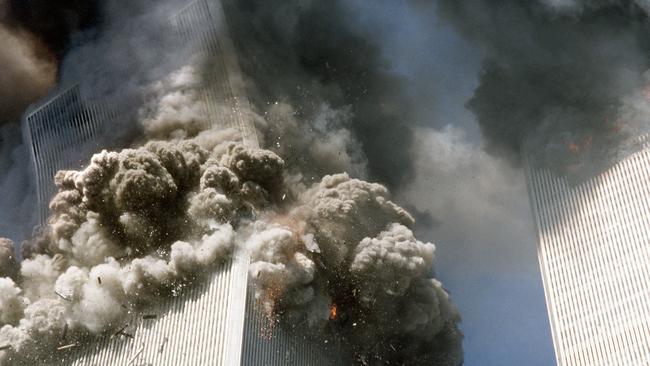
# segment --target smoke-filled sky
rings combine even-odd
[[[436,243],[436,272],[461,312],[465,365],[552,365],[553,354],[535,251],[534,231],[520,161],[524,140],[537,149],[534,158],[564,173],[579,172],[594,159],[606,164],[608,157],[619,153],[627,138],[647,130],[650,41],[646,1],[625,0],[591,1],[446,0],[393,2],[388,0],[314,1],[224,0],[262,145],[285,159],[281,170],[313,189],[298,194],[300,204],[319,202],[314,193],[330,184],[357,187],[343,176],[319,183],[323,175],[345,171],[353,177],[379,182],[392,190],[392,199],[412,212],[417,221],[413,229],[423,243],[404,230],[412,222],[390,205],[392,227],[368,229],[370,237],[353,249],[360,253],[403,236],[414,248],[410,258],[430,258],[427,240]],[[190,67],[168,73],[180,55],[161,53],[148,45],[165,43],[157,30],[170,10],[183,3],[179,0],[153,1],[0,1],[0,134],[3,140],[0,149],[0,234],[19,242],[28,237],[37,217],[26,149],[21,143],[18,124],[25,107],[47,94],[54,85],[82,79],[102,96],[120,95],[131,102],[115,136],[105,136],[109,140],[131,141],[136,144],[155,138],[194,137],[191,84],[207,75]],[[115,209],[133,227],[156,226],[135,215],[127,198]],[[284,185],[265,178],[258,182],[270,195]],[[248,203],[255,190],[248,186],[231,199]],[[231,165],[198,159],[203,172]],[[110,158],[125,161],[141,159],[125,151]],[[154,144],[138,153],[164,156]],[[62,178],[61,190],[72,193],[74,184]],[[168,218],[154,217],[161,226],[178,225]],[[283,235],[280,229],[269,227],[266,236]],[[555,158],[568,152],[575,154],[569,162]],[[103,73],[91,72],[101,57]],[[348,335],[361,343],[369,334]],[[94,220],[92,215],[82,220],[87,230]],[[264,235],[250,240],[264,247]],[[227,227],[209,232],[227,236]],[[377,191],[360,183],[360,191]],[[246,180],[244,172],[234,172],[238,179]],[[220,151],[218,157],[240,156]],[[276,259],[260,258],[261,266]],[[322,217],[304,219],[312,225]],[[268,163],[272,158],[254,155]]]

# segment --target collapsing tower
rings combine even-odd
[[[93,344],[75,345],[65,349],[64,365],[111,365],[116,364],[149,365],[337,365],[342,363],[337,343],[331,340],[308,337],[302,329],[288,330],[278,326],[264,315],[254,298],[248,279],[248,254],[240,251],[201,281],[173,297],[140,312],[132,311],[130,320],[115,334],[106,335]],[[200,89],[200,94],[206,107],[202,112],[211,125],[206,128],[236,128],[240,132],[242,144],[257,148],[258,143],[250,113],[242,76],[228,31],[222,7],[218,0],[198,0],[188,5],[171,18],[171,26],[184,45],[197,57],[205,56],[208,78]],[[32,108],[23,120],[23,133],[29,144],[37,179],[41,223],[45,223],[48,213],[47,205],[56,190],[52,181],[54,174],[61,169],[78,168],[81,161],[87,161],[91,152],[97,150],[97,142],[103,131],[119,117],[107,107],[85,101],[76,85],[57,94],[38,106]]]
[[[650,365],[650,278],[650,191],[650,147],[643,137],[637,151],[618,161],[607,169],[576,184],[570,183],[566,177],[528,162],[527,175],[531,204],[537,228],[539,258],[557,361],[559,366],[596,365]]]

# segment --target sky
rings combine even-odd
[[[433,214],[434,225],[420,228],[421,235],[437,245],[436,272],[458,306],[463,318],[465,365],[553,365],[555,361],[541,277],[537,258],[534,225],[522,171],[499,159],[485,153],[482,148],[483,142],[473,114],[464,107],[478,84],[477,78],[481,61],[481,52],[463,39],[448,25],[441,22],[431,23],[430,14],[415,14],[403,2],[381,1],[357,1],[356,5],[368,14],[366,22],[379,22],[389,29],[383,36],[383,51],[394,71],[409,77],[409,94],[418,99],[427,98],[431,103],[419,103],[418,117],[421,128],[417,144],[416,176],[413,183],[399,193],[401,203],[408,202],[419,210]]]

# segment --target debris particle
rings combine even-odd
[[[62,299],[66,301],[70,302],[72,301],[68,298],[60,294],[59,292],[55,291],[54,291],[56,295],[60,297]]]
[[[57,350],[62,351],[62,350],[66,350],[77,346],[79,344],[75,343],[71,343],[73,344],[70,344],[63,346],[57,348]]]
[[[132,357],[128,363],[128,365],[130,365],[141,355],[144,350],[144,344],[143,344],[136,354]]]
[[[164,338],[160,346],[159,345],[158,353],[162,353],[167,342],[168,342],[168,338],[166,337],[164,337]]]
[[[115,337],[119,335],[122,335],[124,331],[128,326],[128,324],[126,325],[121,328],[115,333],[114,332],[113,337]]]

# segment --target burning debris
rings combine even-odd
[[[331,304],[329,310],[329,320],[335,320],[337,317],[338,310],[336,304]]]

